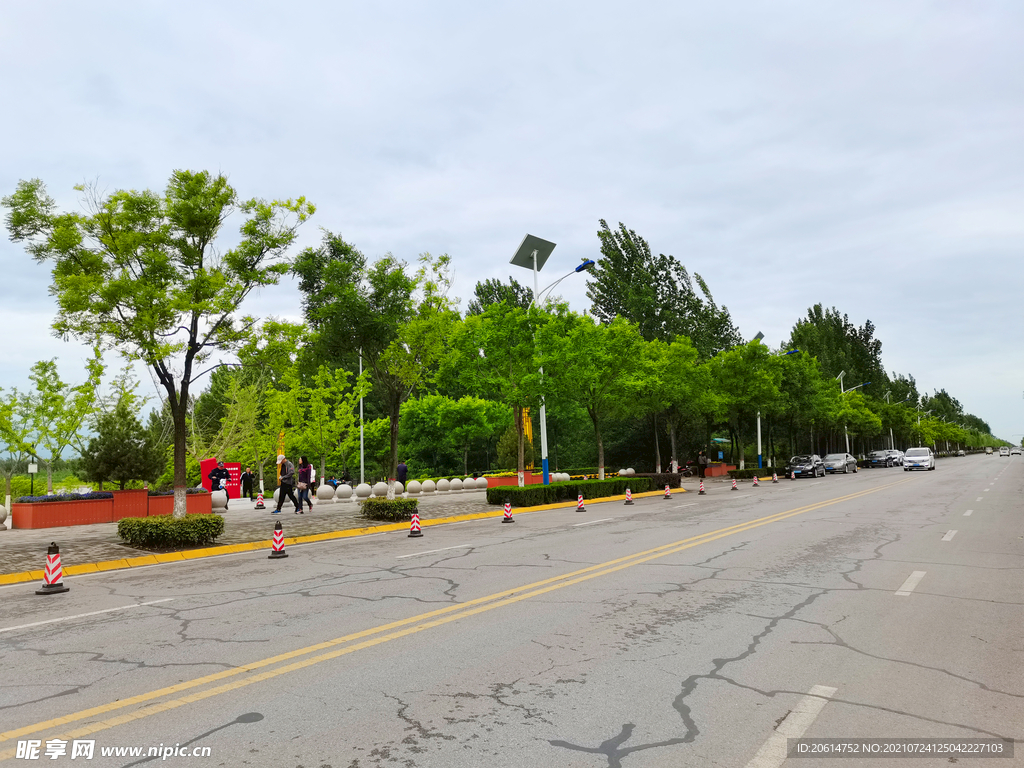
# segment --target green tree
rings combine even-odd
[[[5,506],[10,510],[11,496],[11,486],[14,475],[25,471],[28,458],[33,455],[34,447],[31,443],[34,415],[30,396],[13,389],[0,398],[0,443],[4,455],[0,462],[0,472],[5,480]]]
[[[482,314],[489,306],[503,301],[510,306],[528,309],[533,300],[533,290],[510,277],[508,285],[497,279],[488,279],[477,283],[474,289],[474,297],[467,306],[467,314],[476,315]]]
[[[46,465],[48,494],[53,492],[53,471],[55,462],[59,462],[65,449],[75,444],[87,421],[97,409],[97,391],[104,369],[99,348],[95,348],[95,355],[87,361],[87,379],[82,383],[73,387],[61,380],[55,359],[37,362],[32,368],[30,376],[35,388],[33,400],[33,424],[38,447],[45,449],[49,456],[39,458]]]
[[[645,365],[643,340],[636,325],[619,316],[606,325],[596,322],[591,316],[572,313],[560,313],[542,327],[538,334],[539,357],[544,369],[544,389],[555,398],[575,402],[585,409],[591,421],[597,448],[599,478],[604,479],[604,441],[601,428],[610,418],[626,414],[641,393],[660,390],[660,383],[655,380],[653,370]]]
[[[837,308],[823,309],[822,304],[817,304],[808,310],[807,317],[798,321],[792,331],[789,346],[802,350],[817,357],[824,376],[835,377],[845,372],[844,382],[850,386],[866,382],[871,383],[864,389],[875,397],[881,397],[889,385],[888,378],[881,361],[881,341],[874,338],[874,325],[869,319],[860,327],[855,326],[845,314],[841,316]]]
[[[239,305],[255,289],[275,284],[290,268],[285,254],[295,239],[297,229],[315,210],[304,198],[270,202],[254,198],[242,202],[223,175],[178,170],[172,174],[164,194],[122,190],[105,197],[92,188],[78,187],[87,197],[87,213],[59,213],[40,180],[23,181],[2,203],[9,209],[7,224],[13,241],[22,243],[38,262],[53,262],[53,291],[59,306],[53,329],[62,336],[101,341],[151,368],[164,392],[174,426],[174,455],[175,517],[185,515],[187,417],[191,386],[203,372],[195,369],[219,353],[234,351],[255,324],[253,317],[236,318]],[[219,251],[215,244],[228,215],[237,210],[243,215],[237,246]]]
[[[752,422],[758,412],[765,414],[774,412],[780,405],[780,386],[782,374],[778,358],[774,356],[766,346],[757,341],[751,342],[720,353],[709,363],[720,394],[721,414],[727,418],[734,433],[734,442],[739,446],[739,465],[741,469],[745,468],[744,428]]]
[[[167,463],[166,454],[154,439],[151,432],[144,428],[126,403],[120,403],[112,413],[105,414],[97,420],[97,435],[91,439],[81,458],[81,467],[87,479],[99,483],[101,489],[104,482],[116,482],[122,490],[128,482],[135,480],[153,482],[162,474]]]

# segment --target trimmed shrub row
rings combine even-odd
[[[728,471],[728,475],[732,478],[737,479],[751,479],[755,474],[759,477],[769,476],[774,472],[780,477],[785,475],[785,469],[780,467],[765,467],[763,468],[745,469],[741,470],[737,469]]]
[[[486,493],[488,504],[503,505],[507,497],[515,507],[533,506],[554,503],[567,500],[575,501],[580,493],[586,499],[593,499],[624,494],[627,487],[634,493],[638,493],[651,490],[651,482],[649,478],[634,477],[628,478],[613,478],[602,481],[594,480],[553,483],[549,485],[536,484],[521,488],[514,486],[488,488]]]
[[[664,473],[638,473],[632,477],[642,477],[650,479],[654,488],[661,489],[667,484],[673,487],[679,487],[683,476],[682,473]]]
[[[150,489],[147,495],[151,497],[158,496],[173,496],[174,492],[174,489],[164,490],[156,490]],[[185,490],[187,495],[209,493],[206,489],[202,487],[189,487]]]
[[[62,502],[86,500],[107,499],[113,499],[113,493],[104,491],[105,492],[73,493],[63,493],[51,495],[35,496],[23,496],[13,500],[17,503],[33,503]]]
[[[418,499],[397,498],[390,500],[383,498],[368,498],[361,502],[361,513],[366,518],[379,521],[396,522],[410,520],[413,512],[418,509]]]
[[[118,535],[126,543],[135,547],[150,549],[164,549],[206,545],[211,544],[224,530],[224,517],[213,514],[188,514],[183,518],[176,518],[171,515],[140,518],[129,517],[118,521]]]

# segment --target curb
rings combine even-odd
[[[259,541],[217,546],[200,549],[111,560],[63,567],[64,576],[70,576],[126,569],[268,549],[272,544],[271,539]],[[288,538],[284,540],[285,546],[313,543],[409,529],[407,524],[403,522],[362,528],[348,529]],[[421,520],[421,526],[425,527],[457,522],[503,517],[503,510],[499,510],[441,518]],[[0,586],[42,580],[44,572],[40,569],[0,575]],[[565,508],[575,508],[577,502],[562,502],[553,504],[516,509],[516,515]],[[591,504],[626,500],[624,494],[587,500]],[[634,499],[656,496],[663,497],[665,492],[660,490],[633,494]],[[671,493],[686,493],[686,489],[676,488]]]

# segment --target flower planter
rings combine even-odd
[[[730,470],[736,469],[736,465],[720,464],[709,464],[706,469],[705,476],[708,477],[717,477],[726,476]]]
[[[93,499],[74,501],[31,503],[12,503],[12,527],[22,529],[35,529],[112,522],[114,499]]]
[[[174,500],[173,496],[152,496],[148,498],[148,512],[147,516],[154,516],[169,515],[173,514],[173,506]]]
[[[119,490],[113,491],[114,496],[111,521],[115,522],[127,517],[146,517],[148,513],[148,491],[144,489],[133,489],[131,490]]]
[[[487,476],[488,486],[489,487],[518,486],[518,476],[506,477],[497,477]],[[527,472],[524,478],[524,484],[527,485],[543,483],[543,474],[537,474],[535,475]]]
[[[211,493],[198,493],[186,495],[186,514],[208,514],[212,512],[212,506]],[[173,515],[174,507],[174,495],[154,496],[148,497],[148,516]]]

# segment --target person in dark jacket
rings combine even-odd
[[[300,510],[301,506],[295,496],[294,490],[295,476],[295,468],[293,463],[286,459],[285,455],[278,455],[277,459],[277,463],[280,467],[280,484],[277,505],[276,509],[271,514],[276,514],[280,513],[285,497],[289,498],[295,506],[296,510]]]
[[[304,501],[308,504],[311,512],[313,508],[310,496],[312,481],[312,467],[306,456],[301,456],[300,459],[298,473],[298,506],[296,510],[296,514],[303,514],[302,506]]]
[[[211,481],[211,491],[223,490],[227,500],[229,497],[227,484],[230,479],[230,473],[225,467],[223,461],[218,461],[217,466],[209,473],[208,477]],[[224,507],[227,509],[227,502]]]
[[[253,491],[255,477],[248,466],[240,476],[241,490],[241,496],[243,497],[248,496],[252,501],[254,497],[254,489]]]
[[[397,465],[397,479],[404,487],[406,483],[408,472],[407,465],[403,462],[399,462]]]

